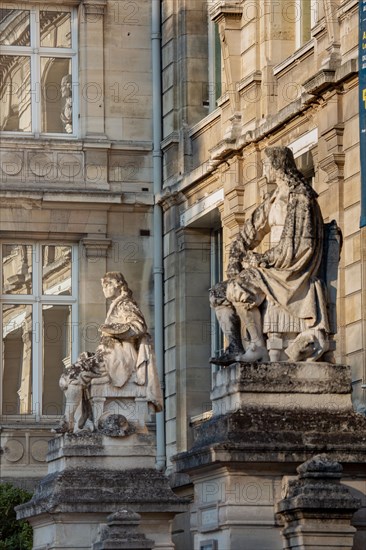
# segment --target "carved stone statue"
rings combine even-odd
[[[60,117],[62,122],[64,126],[65,132],[70,134],[73,131],[72,126],[72,81],[71,74],[67,74],[62,77],[61,82],[61,95],[63,100],[63,104],[62,111]]]
[[[317,360],[328,348],[328,337],[329,330],[327,310],[326,289],[318,274],[323,252],[323,238],[324,226],[316,193],[296,167],[292,151],[285,147],[270,147],[265,150],[264,174],[268,183],[277,183],[277,189],[255,210],[231,245],[227,273],[228,279],[212,288],[210,294],[210,302],[228,342],[228,346],[221,357],[213,358],[211,362],[224,365],[239,361],[269,361],[264,328],[264,316],[272,326],[271,333],[289,332],[297,334],[285,352],[290,360]],[[267,234],[270,234],[270,248],[263,253],[253,252]],[[297,325],[294,330],[290,325]]]
[[[144,318],[122,274],[117,272],[109,272],[102,278],[102,286],[105,297],[111,301],[105,322],[100,327],[100,342],[95,353],[83,352],[72,366],[61,376],[60,385],[65,394],[66,400],[65,415],[57,432],[75,432],[81,429],[88,429],[92,431],[98,429],[98,421],[103,411],[96,415],[90,402],[93,395],[93,387],[112,386],[112,395],[123,401],[124,397],[145,399],[158,412],[162,410],[162,395],[153,356],[152,347]],[[126,435],[129,428],[125,416],[109,414],[109,421],[120,421],[121,435]],[[98,394],[105,401],[102,390]],[[118,388],[123,392],[119,396]]]

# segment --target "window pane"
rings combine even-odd
[[[63,58],[41,57],[41,78],[42,100],[42,132],[51,133],[72,133],[72,89],[71,66],[71,59],[67,58]]]
[[[3,305],[3,352],[4,364],[3,387],[3,413],[7,415],[16,414],[30,414],[32,410],[32,308],[30,305]]]
[[[59,386],[59,380],[62,373],[64,365],[70,364],[71,350],[71,306],[60,305],[54,306],[43,306],[43,409],[42,414],[47,415],[61,415],[63,411],[63,393]]]
[[[2,246],[2,292],[5,294],[32,294],[32,257],[33,249],[31,245],[6,244]]]
[[[40,11],[40,42],[42,47],[54,47],[71,48],[71,12],[53,11]]]
[[[16,131],[31,132],[31,101],[30,78],[30,57],[24,56],[0,55],[0,129],[3,131]]]
[[[30,18],[29,16],[30,12],[25,10],[9,9],[0,9],[0,45],[30,46]]]
[[[72,256],[71,251],[71,247],[65,246],[46,245],[42,247],[42,293],[45,295],[71,295],[71,260]]]

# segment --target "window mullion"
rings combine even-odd
[[[0,298],[0,336],[1,334],[0,341],[0,415],[3,415],[3,390],[4,368],[4,359],[3,336],[3,312],[2,301]],[[0,264],[1,268],[0,279],[0,296],[3,289],[3,275],[2,271],[3,267],[2,252],[2,244],[0,244]]]
[[[33,411],[36,416],[37,421],[39,420],[42,412],[42,386],[43,364],[43,337],[42,314],[42,304],[41,300],[42,284],[42,251],[40,243],[34,243],[33,268],[33,289],[35,300],[33,307],[33,394]]]
[[[33,397],[32,409],[37,421],[41,420],[40,419],[42,408],[42,375],[43,371],[42,336],[42,306],[40,302],[35,302],[33,306],[33,335],[32,342],[33,346],[32,369],[32,375]]]
[[[75,303],[72,304],[71,311],[71,361],[75,362],[77,359],[79,351],[79,327],[78,304],[77,300],[78,292],[78,269],[79,251],[78,246],[74,245],[72,248],[72,268],[71,272],[72,292],[72,296]]]

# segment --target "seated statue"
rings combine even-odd
[[[105,323],[101,325],[99,330],[101,334],[100,341],[95,353],[84,352],[80,355],[75,363],[61,376],[60,385],[65,394],[66,400],[65,413],[57,432],[76,432],[82,429],[94,430],[98,428],[90,404],[91,390],[94,384],[100,385],[105,384],[118,388],[123,388],[130,385],[129,395],[141,396],[141,393],[157,412],[162,411],[162,395],[155,365],[149,336],[144,318],[122,274],[117,272],[109,272],[102,278],[102,286],[105,297],[111,300]],[[145,391],[140,392],[143,385]]]
[[[265,150],[264,174],[268,183],[277,183],[277,189],[255,210],[231,245],[227,273],[228,280],[217,284],[210,290],[210,301],[228,343],[226,350],[220,357],[211,359],[212,363],[224,365],[237,361],[252,362],[270,360],[266,344],[263,323],[264,312],[271,308],[277,315],[275,323],[281,324],[282,319],[289,319],[282,324],[295,324],[299,333],[286,351],[287,359],[313,361],[319,359],[328,348],[328,338],[329,328],[325,285],[318,275],[322,258],[324,225],[316,193],[296,167],[292,151],[286,147],[270,147]],[[267,234],[270,236],[271,247],[263,253],[253,252]],[[281,332],[282,328],[272,328],[271,332]]]

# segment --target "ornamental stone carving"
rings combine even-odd
[[[318,276],[323,257],[323,245],[324,225],[317,199],[317,194],[297,168],[291,149],[284,147],[270,147],[265,150],[264,174],[268,183],[277,183],[277,189],[263,201],[244,224],[239,234],[231,244],[227,274],[228,279],[211,288],[210,301],[228,343],[226,350],[221,357],[212,358],[211,362],[224,365],[239,361],[249,362],[274,360],[309,361],[319,360],[329,347],[328,340],[329,328],[325,282]],[[266,235],[270,235],[270,248],[263,253],[253,252]],[[285,357],[279,355],[285,347]]]
[[[64,391],[66,399],[65,414],[56,432],[60,433],[67,432],[75,433],[81,430],[98,431],[110,436],[125,436],[145,427],[146,410],[148,406],[157,412],[162,410],[162,395],[155,365],[150,336],[143,316],[122,273],[109,272],[102,279],[103,292],[110,304],[105,322],[100,327],[100,342],[95,353],[85,352],[81,354],[75,363],[66,369],[60,380],[60,387]]]

